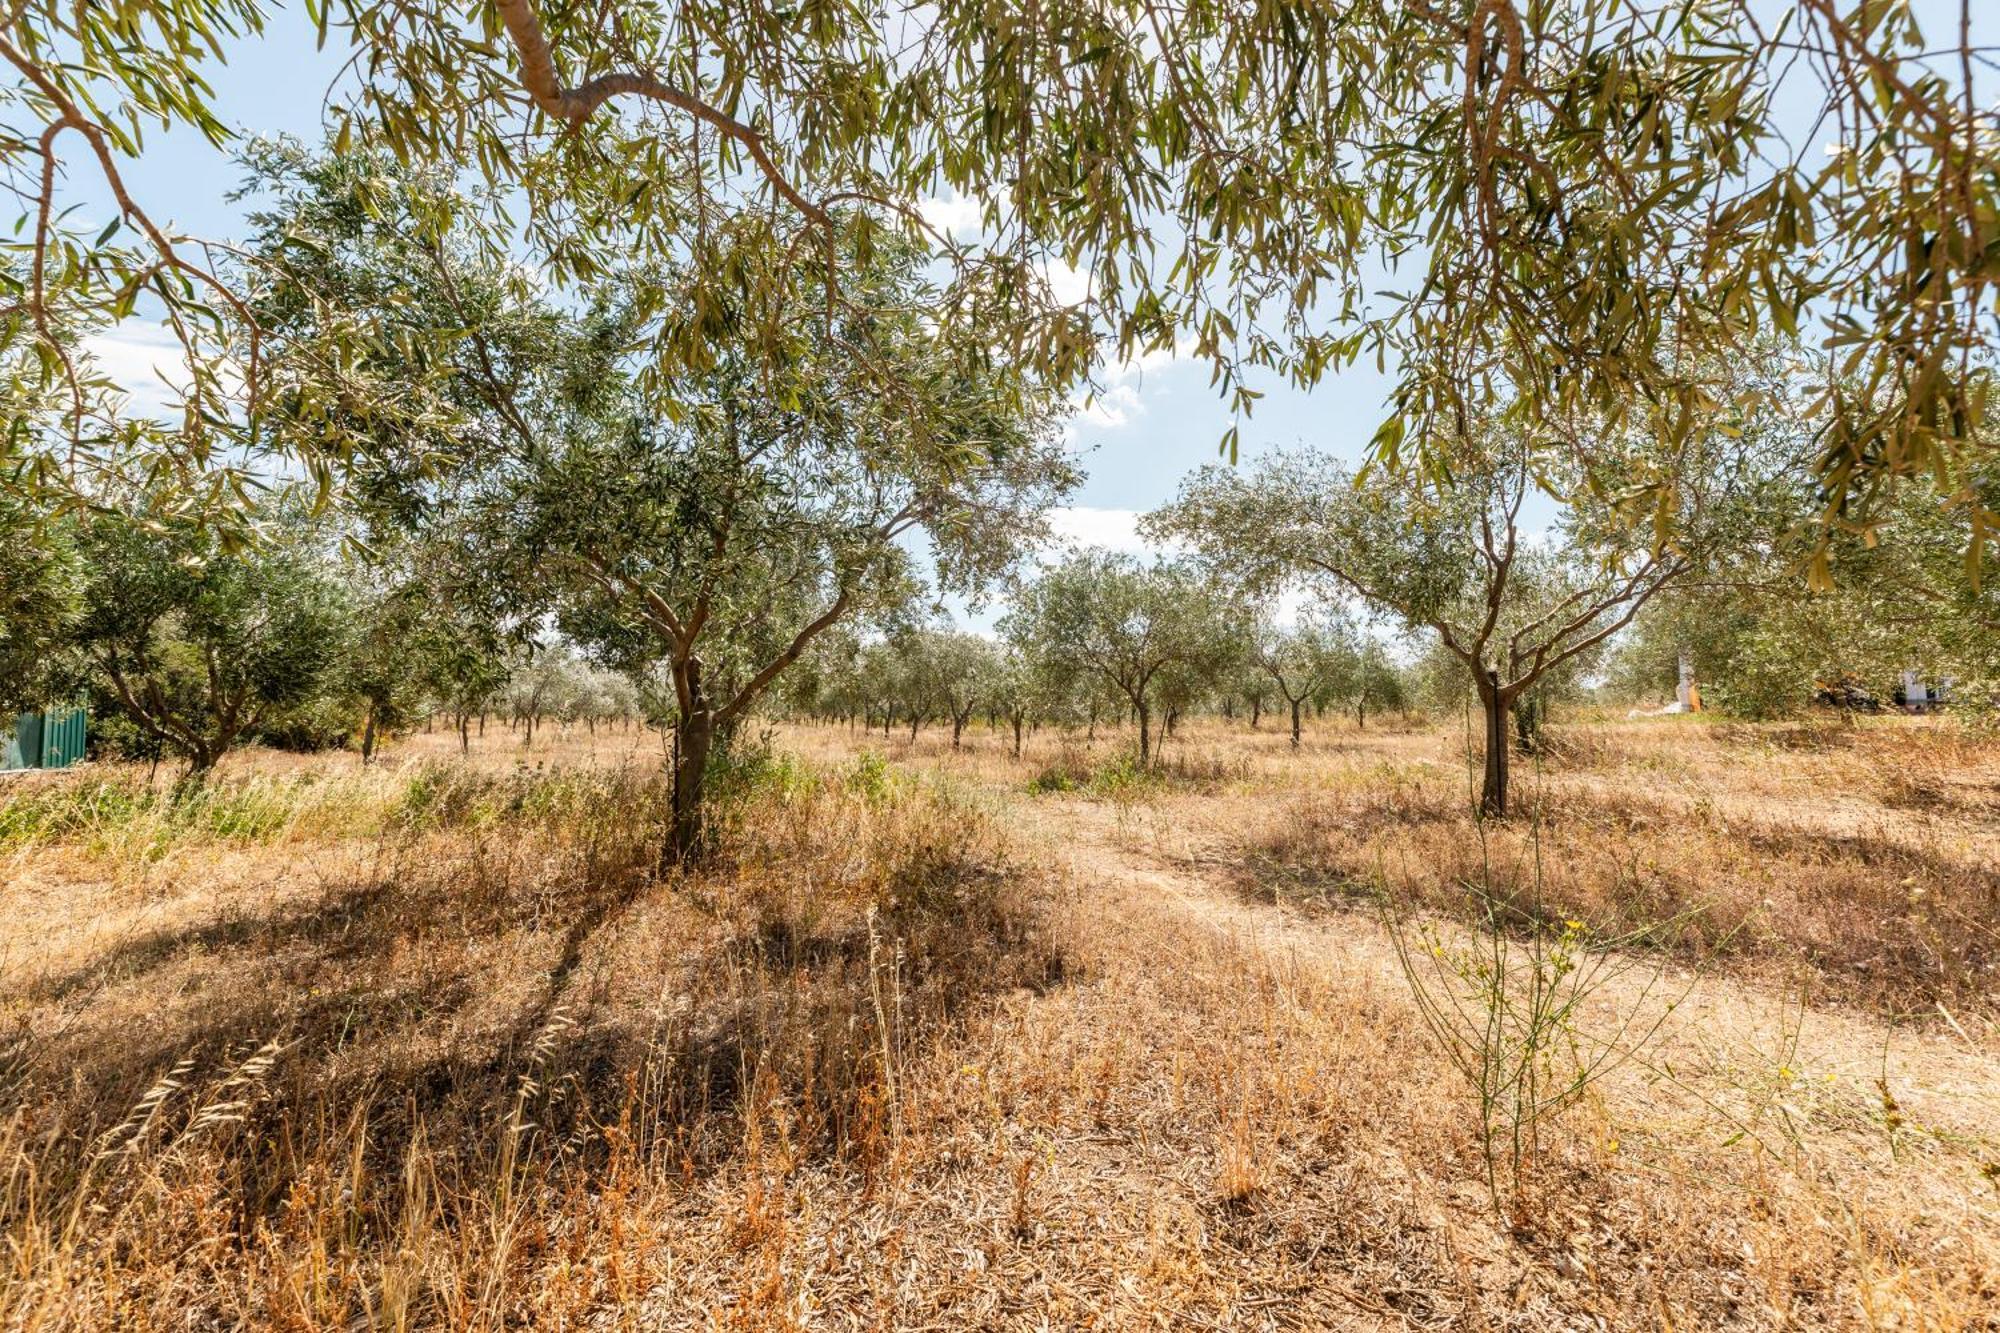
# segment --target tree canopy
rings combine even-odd
[[[377,159],[278,152],[265,162],[276,206],[263,217],[272,271],[273,372],[296,385],[277,410],[283,430],[371,437],[354,493],[371,523],[418,534],[475,620],[528,635],[545,622],[622,670],[662,670],[676,709],[678,852],[691,856],[699,840],[700,789],[708,752],[822,634],[846,618],[902,605],[918,582],[908,542],[922,539],[939,586],[972,593],[1002,572],[1043,532],[1041,515],[1077,478],[1055,429],[1060,390],[1028,366],[995,356],[990,332],[934,318],[939,295],[920,250],[896,238],[842,233],[846,286],[831,324],[811,294],[768,305],[785,284],[747,277],[791,264],[794,256],[761,227],[718,221],[711,257],[746,277],[742,298],[713,306],[698,264],[644,263],[605,276],[588,308],[568,309],[550,300],[462,226],[464,196],[449,184]],[[698,356],[664,364],[652,354],[659,328],[699,311]],[[341,361],[344,330],[358,323],[384,348],[366,367]]]
[[[1209,361],[1236,417],[1256,402],[1255,368],[1304,386],[1363,355],[1396,365],[1399,381],[1376,450],[1441,466],[1470,418],[1503,401],[1532,421],[1647,410],[1682,433],[1727,386],[1698,370],[1768,331],[1822,325],[1841,362],[1820,378],[1822,521],[1866,527],[1893,475],[1937,475],[1966,512],[1978,497],[1953,480],[1958,461],[1980,446],[2000,177],[1986,169],[1995,129],[1974,88],[1987,34],[1967,3],[1953,32],[1924,34],[1909,6],[1808,0],[1776,8],[1748,0],[1637,7],[1614,0],[1319,6],[1059,0],[1016,12],[978,5],[788,8],[638,0],[613,13],[563,0],[494,0],[466,15],[434,4],[329,0],[306,7],[322,42],[353,53],[328,103],[335,143],[484,179],[479,242],[495,254],[518,252],[556,287],[594,283],[632,259],[691,263],[696,299],[650,329],[650,351],[667,377],[701,364],[709,311],[756,298],[773,311],[815,302],[830,329],[851,286],[848,258],[896,235],[943,261],[934,318],[977,328],[1057,382],[1085,375],[1104,336],[1119,356],[1184,340]],[[267,375],[257,259],[170,233],[126,181],[148,128],[176,124],[225,141],[206,73],[274,19],[269,0],[136,0],[84,8],[27,0],[10,8],[0,50],[18,115],[0,139],[0,169],[24,210],[8,256],[0,352],[15,418],[8,475],[50,487],[117,466],[189,472],[225,499],[261,449],[283,450],[325,475],[355,442],[266,433]],[[163,318],[188,352],[180,412],[165,422],[123,409],[78,343],[81,334],[125,318]],[[117,216],[82,227],[67,202],[82,175],[110,193]],[[977,235],[946,232],[925,209],[936,198],[970,201]],[[727,262],[748,229],[786,261],[747,269]],[[1081,308],[1053,301],[1049,275],[1072,268],[1089,279]],[[357,365],[376,349],[360,327],[342,345]]]
[[[1357,597],[1411,631],[1432,633],[1469,675],[1486,717],[1488,768],[1483,802],[1490,813],[1506,813],[1506,717],[1539,683],[1599,652],[1655,596],[1742,541],[1769,467],[1781,465],[1791,433],[1775,418],[1753,430],[1738,420],[1717,420],[1701,437],[1668,445],[1641,432],[1592,429],[1588,459],[1535,450],[1505,421],[1489,421],[1458,450],[1449,485],[1430,485],[1418,474],[1377,469],[1358,478],[1330,455],[1314,452],[1279,453],[1249,470],[1210,467],[1190,478],[1174,502],[1145,521],[1153,535],[1187,542],[1241,586],[1268,594],[1286,586],[1318,587],[1328,598]],[[1633,526],[1630,500],[1650,492],[1672,506],[1656,513],[1655,543]],[[1523,517],[1531,499],[1549,505],[1563,501],[1543,533]]]

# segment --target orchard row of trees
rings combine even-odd
[[[1246,664],[1292,713],[1295,738],[1301,707],[1345,697],[1358,709],[1410,692],[1373,635],[1355,631],[1355,613],[1404,642],[1431,704],[1465,700],[1484,721],[1482,808],[1507,814],[1510,754],[1533,748],[1550,703],[1593,684],[1638,697],[1670,688],[1682,659],[1692,662],[1712,702],[1746,717],[1795,711],[1832,683],[1857,681],[1885,700],[1904,671],[1955,680],[1961,703],[1990,708],[2000,677],[2000,590],[1979,577],[1979,538],[1960,523],[1956,504],[2000,502],[2000,468],[1968,470],[1969,502],[1905,487],[1874,521],[1824,543],[1812,524],[1823,495],[1801,463],[1824,441],[1821,403],[1801,393],[1797,344],[1773,341],[1716,376],[1756,390],[1757,412],[1744,411],[1740,393],[1712,398],[1671,448],[1643,413],[1577,418],[1566,449],[1537,448],[1520,422],[1497,417],[1469,425],[1442,483],[1415,469],[1367,468],[1358,475],[1324,451],[1278,452],[1251,466],[1199,471],[1141,530],[1186,555],[1149,566],[1105,555],[1075,558],[1023,587],[1001,625],[1007,644],[994,696],[1054,700],[1060,717],[1083,681],[1136,721],[1141,762],[1150,759],[1154,722],[1203,703],[1229,711],[1247,697],[1254,720],[1263,703],[1238,685]],[[1266,609],[1289,597],[1306,609],[1282,629]],[[1799,572],[1817,566],[1829,588],[1814,592]]]
[[[674,810],[668,858],[689,859],[703,847],[704,785],[716,750],[824,632],[907,605],[920,589],[964,592],[989,585],[1044,538],[1043,515],[1078,479],[1059,432],[1068,398],[1032,366],[997,357],[990,327],[937,317],[941,295],[921,247],[853,226],[804,254],[756,218],[716,219],[702,251],[601,274],[585,303],[561,300],[471,225],[478,206],[454,176],[406,167],[389,154],[262,144],[246,157],[247,189],[261,204],[243,255],[258,269],[257,314],[271,430],[370,442],[346,460],[338,505],[244,494],[233,506],[246,523],[216,523],[211,507],[187,504],[186,478],[134,458],[87,479],[82,503],[24,511],[19,527],[29,553],[7,565],[9,693],[49,697],[63,670],[87,671],[147,736],[204,771],[233,744],[314,700],[337,671],[342,695],[365,698],[364,741],[403,716],[397,690],[413,685],[465,725],[537,644],[560,644],[635,682],[671,734]],[[836,263],[840,285],[797,288],[779,270]],[[654,351],[661,337],[685,340],[687,359],[667,375]],[[920,538],[934,558],[921,578],[908,544]],[[741,280],[717,294],[711,264]]]
[[[1156,565],[1087,554],[1018,584],[1002,624],[1003,655],[961,636],[899,654],[892,628],[916,603],[1005,585],[1047,541],[1046,515],[1079,481],[1062,433],[1075,379],[1063,356],[1010,354],[1012,296],[940,270],[933,250],[855,214],[833,215],[813,246],[754,211],[709,217],[697,245],[594,272],[584,300],[560,297],[475,223],[486,203],[460,179],[384,152],[266,143],[244,157],[255,224],[241,247],[259,336],[260,430],[341,453],[340,490],[310,501],[138,448],[70,481],[62,504],[32,486],[7,490],[6,689],[23,699],[86,677],[150,741],[204,772],[233,744],[357,700],[361,749],[409,719],[411,697],[435,700],[462,732],[539,646],[558,645],[627,680],[671,734],[673,860],[701,852],[705,784],[717,752],[812,659],[825,681],[850,676],[865,720],[948,718],[957,733],[982,709],[1012,719],[1131,716],[1142,763],[1179,714],[1204,706],[1283,711],[1297,728],[1307,707],[1379,708],[1394,674],[1362,615],[1440,655],[1485,722],[1485,809],[1506,813],[1509,754],[1553,694],[1598,671],[1619,636],[1693,652],[1748,703],[1797,639],[1827,638],[1825,656],[1923,662],[1989,680],[1995,593],[1978,579],[1991,464],[1957,459],[1934,490],[1899,484],[1829,534],[1819,462],[1829,434],[1828,374],[1846,392],[1851,372],[1785,334],[1678,368],[1701,392],[1585,403],[1502,396],[1430,427],[1425,466],[1394,466],[1392,437],[1357,474],[1326,452],[1296,451],[1196,473],[1145,530],[1184,555]],[[60,439],[68,426],[56,407],[20,398],[11,439]],[[189,491],[190,474],[236,491],[227,523]],[[530,728],[552,707],[540,694],[521,712]],[[1306,608],[1282,626],[1266,608]]]
[[[1405,674],[1383,643],[1343,613],[1317,614],[1286,624],[1214,593],[1191,566],[1170,563],[1147,566],[1129,558],[1094,551],[1079,555],[1024,588],[997,639],[937,625],[898,626],[867,639],[852,631],[826,637],[802,663],[781,694],[781,705],[796,715],[882,730],[904,725],[914,738],[927,723],[948,726],[955,749],[975,717],[1009,732],[1018,759],[1026,732],[1047,725],[1094,739],[1100,726],[1133,723],[1140,762],[1151,762],[1157,735],[1170,735],[1181,716],[1208,711],[1258,728],[1266,716],[1283,719],[1298,746],[1307,714],[1350,713],[1361,727],[1377,709],[1408,709],[1412,700]]]
[[[0,643],[7,707],[87,690],[130,728],[127,749],[180,755],[198,777],[241,741],[358,745],[365,761],[383,734],[442,716],[461,734],[501,710],[532,739],[541,719],[652,719],[671,732],[675,857],[700,851],[704,783],[714,757],[754,709],[777,708],[882,726],[948,723],[955,744],[976,715],[1023,730],[1131,721],[1141,764],[1186,713],[1284,717],[1297,744],[1308,712],[1375,710],[1462,699],[1484,718],[1485,809],[1507,813],[1509,754],[1531,746],[1549,702],[1606,676],[1637,691],[1661,686],[1691,656],[1716,702],[1753,716],[1796,707],[1820,680],[1886,680],[1913,666],[1955,677],[1976,701],[2000,678],[2000,605],[1949,505],[1909,488],[1884,523],[1825,549],[1807,521],[1818,496],[1797,460],[1817,439],[1810,407],[1776,411],[1797,348],[1776,343],[1745,370],[1771,381],[1754,416],[1719,397],[1679,448],[1665,452],[1642,419],[1592,420],[1570,453],[1531,448],[1518,423],[1498,418],[1470,426],[1444,483],[1416,469],[1351,471],[1324,452],[1288,452],[1195,474],[1143,530],[1183,554],[1160,562],[1089,552],[1019,580],[1022,557],[1042,547],[1041,515],[1076,479],[1045,399],[1035,417],[982,386],[1001,371],[971,349],[942,348],[917,313],[924,287],[910,258],[873,254],[882,291],[842,341],[803,338],[788,382],[730,362],[728,326],[716,333],[713,380],[679,381],[671,401],[618,353],[623,307],[562,312],[507,286],[504,267],[423,239],[430,187],[380,163],[276,150],[259,165],[283,207],[267,217],[275,253],[303,246],[297,316],[301,411],[347,411],[313,354],[330,289],[352,310],[371,292],[394,335],[369,373],[391,376],[401,355],[460,357],[454,402],[424,409],[456,424],[449,439],[402,415],[383,427],[454,458],[442,467],[367,471],[341,511],[269,504],[250,542],[176,511],[143,485],[106,485],[96,506],[36,522],[2,567],[10,611]],[[998,640],[914,623],[940,589],[973,592],[1013,579]],[[848,369],[878,351],[909,367],[908,396],[890,410]],[[1795,573],[1821,555],[1839,564],[1837,590],[1810,594]],[[924,579],[900,538],[927,534],[937,575]]]
[[[862,608],[803,601],[791,609],[791,634],[750,634],[752,653],[783,640],[761,697],[742,678],[757,657],[676,658],[665,631],[673,589],[656,586],[650,623],[596,600],[596,576],[508,618],[479,597],[522,595],[452,562],[463,530],[368,549],[336,520],[279,507],[256,543],[231,550],[214,530],[135,507],[62,523],[7,575],[27,633],[8,636],[7,708],[87,690],[98,702],[100,740],[139,755],[178,754],[197,778],[248,739],[307,749],[352,743],[366,762],[383,735],[442,720],[466,742],[496,713],[531,742],[545,719],[586,726],[654,721],[674,735],[677,778],[687,782],[688,700],[768,698],[768,708],[871,728],[948,726],[955,748],[975,717],[1009,731],[1017,758],[1027,730],[1131,725],[1142,765],[1182,716],[1207,711],[1257,728],[1273,714],[1298,746],[1308,715],[1351,714],[1357,727],[1379,710],[1473,706],[1486,718],[1487,810],[1506,813],[1508,754],[1532,748],[1549,704],[1596,681],[1633,696],[1664,689],[1684,656],[1696,661],[1714,703],[1763,716],[1803,704],[1816,681],[1859,678],[1881,686],[1914,664],[1961,681],[1961,699],[1983,701],[2000,675],[1995,595],[1963,577],[1963,551],[1934,505],[1910,496],[1891,553],[1856,542],[1839,592],[1813,596],[1768,575],[1788,536],[1786,455],[1797,429],[1771,420],[1715,432],[1718,452],[1684,475],[1674,544],[1652,548],[1614,511],[1571,499],[1541,532],[1524,531],[1522,511],[1548,481],[1495,429],[1448,490],[1380,470],[1356,477],[1321,454],[1277,454],[1255,467],[1198,472],[1144,528],[1185,553],[1159,562],[1085,551],[1015,584],[995,638],[925,622],[929,591],[902,559]],[[710,717],[710,743],[727,743],[744,712]],[[756,586],[755,616],[773,614],[772,589]],[[720,645],[743,604],[724,605]]]

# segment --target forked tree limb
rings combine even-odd
[[[684,90],[639,71],[612,72],[565,89],[556,70],[552,49],[531,0],[495,0],[495,7],[520,58],[522,83],[540,111],[573,127],[581,126],[608,100],[630,94],[676,108],[709,125],[742,146],[774,190],[802,215],[821,227],[832,229],[832,218],[825,209],[807,198],[792,182],[770,154],[763,133]]]

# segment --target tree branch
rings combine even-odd
[[[606,102],[621,95],[634,95],[676,108],[713,127],[745,148],[771,187],[797,211],[821,227],[832,230],[832,215],[800,193],[773,159],[761,132],[685,91],[638,71],[608,73],[571,88],[564,88],[557,73],[550,44],[530,0],[495,0],[495,6],[521,61],[521,81],[540,110],[574,128],[580,126]]]
[[[850,588],[843,586],[832,604],[818,617],[800,630],[787,647],[739,690],[735,698],[716,713],[717,723],[726,722],[747,709],[773,680],[796,660],[815,637],[838,620],[845,612],[851,600]]]

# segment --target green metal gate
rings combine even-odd
[[[0,761],[0,768],[62,768],[80,761],[84,757],[87,715],[81,707],[50,708],[16,717],[12,736]]]

